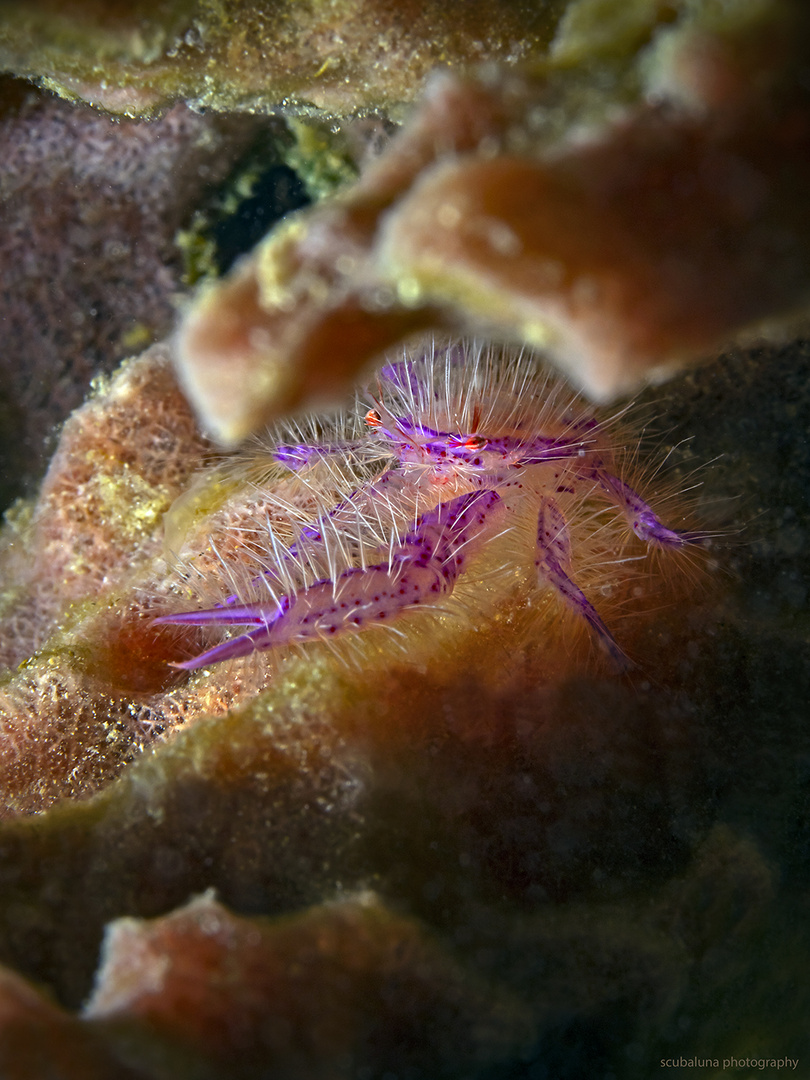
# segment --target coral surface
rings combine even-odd
[[[53,430],[82,402],[93,376],[110,371],[125,357],[171,329],[175,317],[174,299],[182,283],[182,263],[173,236],[202,200],[205,192],[221,181],[266,124],[249,117],[205,118],[180,105],[152,124],[113,121],[88,108],[75,108],[7,78],[0,82],[0,143],[3,159],[0,177],[0,307],[4,344],[0,362],[0,449],[4,462],[0,484],[0,507],[34,487],[53,449]]]
[[[435,0],[400,2],[392,0],[335,0],[307,4],[292,0],[141,0],[136,4],[104,4],[94,0],[77,0],[68,7],[45,0],[37,0],[23,7],[5,5],[0,12],[0,67],[37,79],[49,89],[126,116],[151,116],[180,98],[198,107],[222,110],[269,110],[278,106],[343,115],[361,110],[390,110],[414,99],[434,65],[464,65],[485,60],[529,61],[545,54],[565,0],[469,0],[451,9]]]

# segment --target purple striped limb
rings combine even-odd
[[[292,443],[278,443],[272,451],[272,458],[278,464],[293,472],[300,472],[330,458],[336,458],[343,460],[360,450],[360,444],[351,442],[338,442],[331,444],[320,444],[303,442],[298,444]]]
[[[414,529],[405,535],[385,563],[364,567],[349,567],[333,578],[322,579],[293,594],[282,596],[277,603],[245,604],[162,616],[154,621],[158,624],[212,625],[253,625],[253,629],[218,645],[189,660],[172,666],[186,670],[193,670],[262,650],[325,638],[374,623],[390,622],[407,608],[434,601],[452,592],[459,574],[507,512],[497,491],[483,490],[456,497],[422,516]]]
[[[593,471],[593,477],[623,512],[636,536],[647,543],[664,548],[681,548],[689,544],[701,542],[704,538],[701,534],[689,532],[679,532],[666,527],[652,509],[631,486],[618,477],[608,472],[600,466]]]
[[[529,439],[515,435],[489,437],[478,434],[441,431],[403,417],[395,417],[377,401],[375,408],[368,411],[365,421],[391,449],[402,463],[445,465],[455,464],[460,469],[475,473],[489,473],[504,466],[523,467],[550,463],[581,456],[582,444],[567,437],[535,436]]]
[[[323,546],[326,542],[324,534],[330,524],[335,531],[341,527],[341,515],[351,523],[352,517],[356,518],[359,512],[359,506],[376,499],[378,506],[401,494],[405,485],[402,476],[394,472],[386,472],[364,488],[353,491],[349,496],[311,525],[305,525],[300,529],[299,538],[284,550],[280,547],[274,552],[278,565],[278,569],[264,570],[252,579],[251,585],[256,588],[264,581],[274,589],[284,582],[283,574],[296,571],[305,559],[310,547]],[[235,593],[228,596],[213,612],[224,606],[233,609],[240,597]],[[382,519],[378,509],[377,519],[382,530]]]
[[[551,585],[569,607],[586,620],[612,661],[619,670],[625,670],[633,664],[619,646],[594,607],[571,577],[571,541],[565,518],[555,501],[550,496],[542,496],[538,518],[537,545],[535,564],[540,581]]]

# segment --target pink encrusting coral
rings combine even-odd
[[[3,635],[2,665],[11,669],[40,649],[70,605],[97,601],[130,577],[139,564],[148,565],[162,549],[162,518],[198,466],[207,447],[177,386],[166,350],[157,346],[138,359],[128,363],[111,382],[101,382],[92,398],[67,421],[33,510],[20,512],[6,535],[3,556],[14,584],[5,598],[5,619],[13,619],[14,632]]]
[[[221,182],[255,134],[260,122],[248,117],[207,118],[179,105],[151,124],[114,120],[87,108],[75,108],[7,78],[0,81],[0,145],[4,164],[0,173],[0,308],[4,345],[0,361],[0,451],[9,465],[0,478],[0,500],[5,507],[13,497],[26,493],[46,468],[54,428],[82,403],[94,375],[111,372],[122,359],[169,332],[175,320],[174,299],[182,283],[182,260],[174,241],[176,233],[211,186]]]
[[[198,1060],[204,1077],[228,1071],[235,1077],[251,1076],[261,1056],[273,1061],[273,1076],[283,1080],[305,1077],[321,1080],[351,1075],[352,1067],[375,1072],[383,1066],[393,1045],[391,1030],[399,1027],[422,1032],[409,1055],[415,1068],[429,1061],[435,1041],[459,1047],[458,1060],[478,1067],[501,1056],[506,1048],[528,1042],[531,1033],[526,1010],[512,1008],[507,994],[489,997],[483,984],[470,986],[467,975],[416,922],[397,916],[368,892],[314,908],[285,920],[280,927],[236,916],[209,894],[201,896],[168,917],[157,921],[121,920],[109,928],[96,986],[83,1014],[88,1027],[114,1045],[131,1038],[186,1046],[190,1061]],[[306,978],[295,975],[305,956]],[[318,984],[318,994],[312,995],[310,978]],[[273,1024],[266,1023],[269,1009],[275,1014]],[[211,974],[219,985],[212,995]]]
[[[207,447],[177,386],[166,352],[158,347],[128,365],[68,420],[36,505],[20,512],[6,528],[0,560],[6,584],[3,596],[0,658],[6,673],[0,686],[0,712],[3,734],[0,756],[7,808],[38,809],[62,794],[94,789],[136,751],[139,740],[121,687],[136,687],[149,677],[127,652],[122,642],[118,669],[104,669],[105,634],[99,630],[93,644],[78,649],[74,627],[121,602],[118,625],[127,626],[126,605],[133,603],[132,584],[162,552],[162,517],[199,465]]]

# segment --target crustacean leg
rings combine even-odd
[[[450,593],[470,558],[501,523],[507,510],[496,490],[480,490],[453,498],[420,517],[414,529],[407,533],[391,551],[387,561],[364,567],[350,567],[331,578],[321,579],[294,593],[283,595],[274,603],[264,602],[165,615],[155,620],[155,624],[226,625],[250,625],[254,628],[175,666],[189,671],[265,649],[319,639],[393,619],[402,611]]]
[[[681,548],[689,544],[698,544],[706,539],[704,534],[692,532],[681,532],[668,528],[634,489],[622,479],[610,473],[600,465],[592,471],[592,476],[602,489],[623,512],[635,534],[646,543],[663,548]]]
[[[587,621],[604,649],[619,670],[626,670],[632,663],[617,643],[594,607],[571,577],[571,544],[569,532],[565,519],[556,502],[550,496],[542,496],[538,515],[537,542],[535,564],[540,582],[549,584],[571,609]]]
[[[344,540],[351,536],[353,526],[361,519],[373,530],[376,525],[380,534],[384,533],[388,524],[385,508],[397,501],[404,504],[408,501],[407,486],[402,476],[395,472],[387,471],[372,482],[356,489],[329,511],[312,523],[301,526],[296,540],[287,546],[273,543],[276,568],[263,570],[252,579],[251,584],[255,588],[264,581],[272,588],[285,587],[285,583],[301,563],[328,543],[326,532],[342,531]],[[238,603],[239,597],[234,593],[225,598],[215,611],[224,606],[231,607]],[[268,524],[268,534],[272,536],[272,530]]]

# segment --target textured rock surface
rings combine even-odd
[[[414,99],[431,69],[438,64],[461,65],[485,60],[528,61],[544,55],[565,2],[554,0],[533,3],[522,0],[470,0],[452,12],[440,3],[395,3],[390,0],[348,0],[310,4],[287,0],[173,0],[169,4],[143,0],[135,5],[107,5],[79,0],[67,8],[42,0],[24,7],[6,6],[0,16],[0,66],[37,79],[66,97],[87,101],[115,113],[133,116],[152,115],[178,99],[218,110],[269,110],[284,102],[287,107],[344,115],[363,109],[392,109]]]

